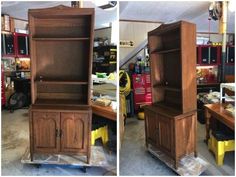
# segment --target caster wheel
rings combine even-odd
[[[87,173],[87,167],[82,167],[81,170],[82,172]]]

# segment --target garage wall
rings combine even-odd
[[[119,24],[120,25],[119,28],[120,29],[119,33],[120,41],[122,40],[126,40],[130,41],[130,40],[134,42],[134,47],[124,48],[125,47],[120,47],[119,58],[121,60],[129,53],[147,38],[147,32],[148,32],[158,27],[161,23],[144,22],[128,21],[120,21]]]
[[[108,38],[109,41],[111,41],[111,27],[108,28],[96,29],[94,33],[94,38],[99,38],[97,37],[102,38]]]

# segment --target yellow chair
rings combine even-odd
[[[224,156],[225,152],[232,151],[234,151],[235,147],[235,143],[234,139],[221,140],[217,140],[217,138],[216,137],[212,135],[212,133],[211,132],[210,137],[208,141],[208,149],[212,151],[215,155],[217,165],[223,165]]]
[[[91,134],[91,145],[94,145],[96,140],[96,139],[101,138],[102,140],[103,145],[105,145],[108,141],[108,127],[107,125],[102,127],[101,127],[92,131]]]

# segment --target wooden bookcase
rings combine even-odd
[[[32,105],[30,109],[30,143],[31,161],[34,153],[79,153],[87,155],[87,161],[89,164],[90,154],[91,108],[90,104],[91,92],[92,54],[93,50],[94,26],[94,9],[84,8],[73,8],[60,5],[56,7],[44,9],[30,9],[28,13],[29,17],[31,60],[31,85]]]
[[[152,31],[148,32],[148,42],[150,54],[151,77],[152,97],[153,105],[145,107],[145,114],[146,140],[147,146],[150,144],[167,154],[175,161],[176,169],[178,165],[178,161],[183,155],[195,152],[196,156],[196,102],[197,104],[196,95],[196,29],[195,25],[184,21],[180,21],[172,24],[164,24]]]

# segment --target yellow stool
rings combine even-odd
[[[232,151],[234,151],[235,147],[235,141],[233,140],[218,141],[211,133],[209,140],[208,141],[208,149],[212,151],[215,155],[217,165],[223,165],[223,161],[225,152]]]
[[[103,145],[107,143],[108,141],[108,127],[107,125],[102,127],[101,127],[92,131],[91,134],[91,145],[94,145],[96,140],[96,139],[101,138],[103,143]]]

